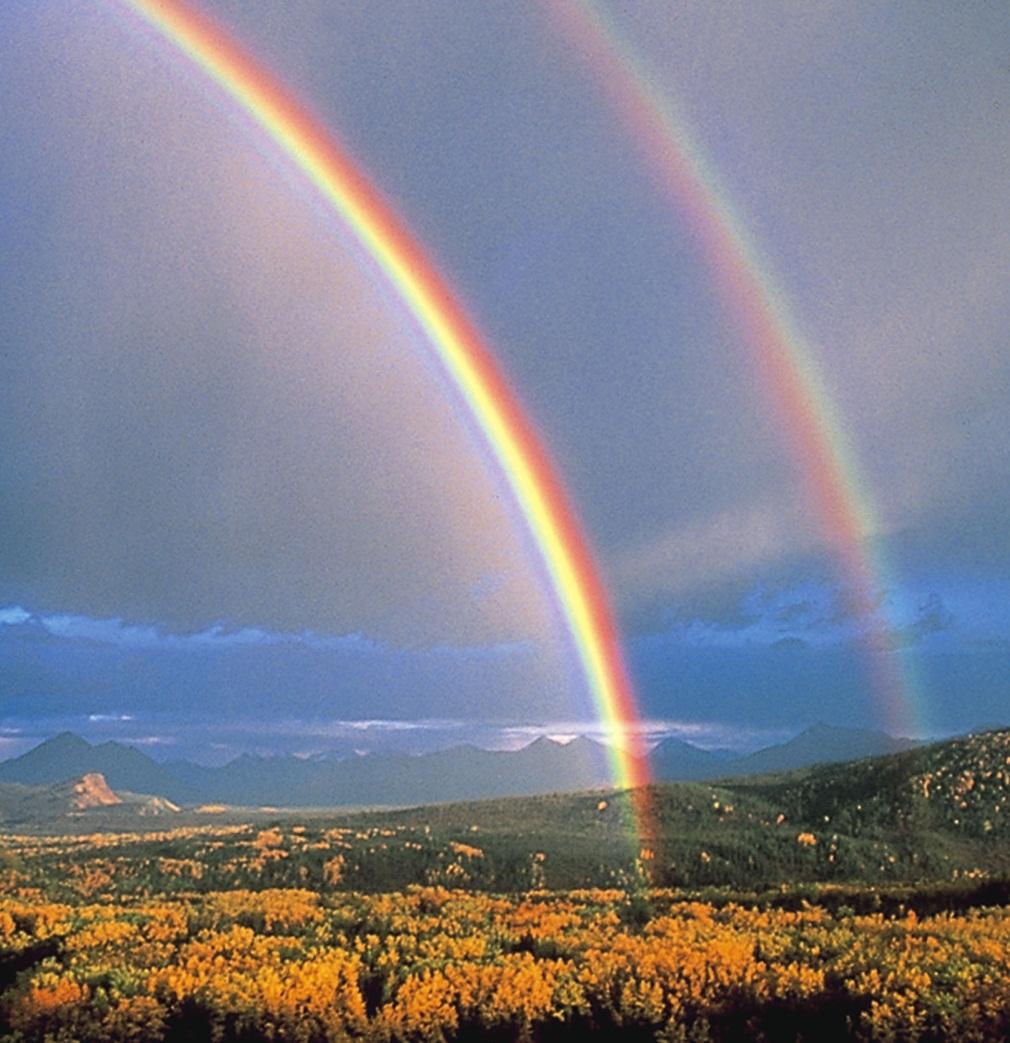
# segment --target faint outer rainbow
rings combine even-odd
[[[811,349],[799,331],[783,293],[713,169],[672,102],[593,0],[546,0],[559,27],[592,71],[652,170],[658,186],[688,227],[743,337],[753,352],[756,367],[806,480],[824,532],[833,549],[852,612],[861,620],[869,667],[888,727],[900,734],[924,730],[923,708],[911,664],[895,642],[885,614],[885,597],[891,585],[879,544],[880,531],[867,482],[862,478]]]
[[[618,786],[640,786],[648,780],[637,709],[608,602],[595,565],[568,498],[543,445],[486,344],[443,277],[361,169],[333,136],[264,68],[215,23],[180,0],[121,0],[216,83],[286,154],[368,252],[419,325],[450,382],[466,404],[516,500],[545,565],[599,715],[608,735],[612,775]]]

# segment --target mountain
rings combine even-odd
[[[14,782],[31,785],[48,784],[95,773],[103,775],[113,789],[144,793],[164,794],[175,801],[187,801],[194,796],[185,780],[134,747],[111,741],[95,745],[69,732],[63,732],[15,758],[0,763],[0,782]]]
[[[94,748],[88,742],[73,733],[63,732],[45,741],[20,756],[0,763],[0,782],[17,782],[30,785],[59,781],[75,774],[87,773],[89,769],[86,765]]]
[[[93,745],[70,733],[62,733],[16,758],[0,763],[0,783],[49,784],[91,773],[102,774],[115,790],[161,794],[174,803],[220,802],[239,805],[318,806],[397,805],[583,789],[610,784],[606,748],[586,738],[563,744],[542,738],[517,751],[490,751],[471,746],[459,746],[427,754],[377,754],[341,759],[243,755],[216,769],[180,761],[162,765],[134,748],[114,742]]]
[[[717,777],[726,773],[732,763],[738,759],[729,751],[722,750],[712,751],[704,750],[689,743],[675,738],[668,738],[660,743],[651,751],[650,760],[652,776],[658,780],[683,781],[708,779]]]
[[[464,745],[426,754],[374,754],[340,760],[242,755],[221,768],[199,770],[201,799],[237,804],[323,806],[398,805],[472,799],[502,795],[585,789],[610,783],[605,747],[584,738],[563,744],[540,738],[518,751],[491,751]]]
[[[739,757],[725,765],[722,774],[735,776],[786,771],[813,765],[841,762],[905,751],[922,744],[914,740],[894,737],[879,731],[842,727],[819,723],[809,727],[788,742],[768,747],[746,756]]]

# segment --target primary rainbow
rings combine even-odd
[[[548,0],[559,26],[586,61],[655,174],[658,185],[689,228],[745,340],[754,352],[756,366],[809,486],[825,534],[832,544],[854,615],[861,619],[871,674],[887,725],[899,735],[924,730],[923,708],[911,662],[894,640],[883,600],[892,585],[880,547],[880,531],[867,482],[862,478],[809,344],[802,337],[782,291],[704,153],[644,65],[593,0]]]
[[[423,331],[449,381],[465,403],[514,496],[546,568],[599,715],[611,740],[608,746],[614,782],[621,787],[639,786],[648,780],[635,699],[623,661],[613,617],[595,565],[565,491],[538,436],[486,344],[443,277],[361,169],[334,137],[264,68],[215,23],[180,0],[120,0],[221,88],[289,158],[370,255]]]

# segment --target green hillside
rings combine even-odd
[[[655,884],[678,886],[725,884],[753,886],[784,880],[825,881],[910,881],[992,877],[1009,873],[1010,731],[994,731],[886,756],[777,774],[705,783],[656,784],[646,791],[652,822],[639,844],[635,837],[631,794],[596,793],[485,801],[362,816],[359,821],[429,828],[434,832],[459,839],[478,833],[498,845],[540,849],[559,869],[637,855],[641,846],[653,853],[643,867]],[[558,886],[574,886],[575,880],[558,880]]]

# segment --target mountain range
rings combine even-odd
[[[209,767],[182,760],[162,764],[132,746],[113,741],[94,744],[65,731],[15,758],[0,763],[0,782],[33,786],[50,785],[99,773],[113,790],[139,794],[157,794],[174,803],[191,805],[213,802],[247,806],[399,806],[582,790],[612,785],[607,747],[584,737],[563,744],[543,737],[516,751],[490,751],[466,744],[427,754],[371,754],[346,758],[242,755],[220,767]],[[817,724],[784,743],[741,756],[725,750],[708,751],[678,739],[663,740],[650,754],[651,776],[658,781],[697,781],[779,771],[899,752],[917,745],[913,740],[897,739],[882,732]]]

